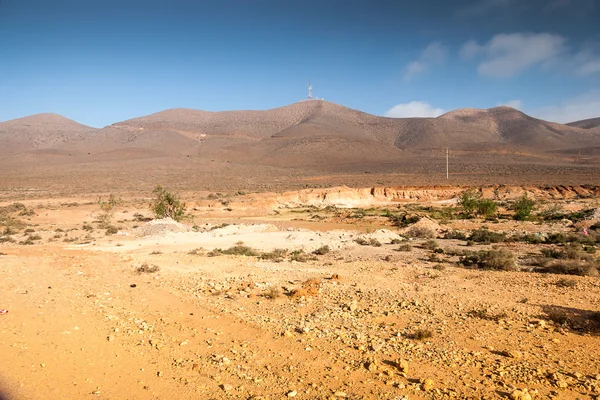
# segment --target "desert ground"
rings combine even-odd
[[[597,252],[600,222],[599,187],[590,185],[477,186],[474,190],[499,206],[492,215],[468,215],[458,202],[468,186],[350,187],[297,189],[293,183],[290,191],[183,191],[175,184],[170,187],[187,203],[186,216],[179,222],[155,219],[148,206],[153,199],[149,181],[122,183],[118,204],[106,211],[97,200],[109,198],[99,185],[91,190],[58,180],[37,178],[33,168],[23,173],[32,184],[4,185],[0,205],[0,308],[8,311],[0,316],[0,389],[7,399],[181,399],[185,398],[228,399],[596,399],[600,397],[600,286]],[[532,216],[523,221],[514,220],[514,204],[525,194],[536,202]],[[73,171],[84,186],[85,169]],[[104,179],[119,179],[106,173]]]

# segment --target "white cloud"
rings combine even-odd
[[[513,33],[511,34],[498,34],[485,44],[481,45],[474,41],[465,42],[461,49],[461,57],[468,59],[479,55],[484,57],[478,67],[478,73],[483,76],[505,78],[514,76],[527,69],[550,61],[560,56],[565,50],[565,38],[559,35],[546,33],[533,34],[521,33]]]
[[[523,108],[523,101],[521,100],[510,100],[510,101],[503,103],[498,104],[498,106],[506,106],[514,108],[518,110],[522,110]]]
[[[440,42],[432,42],[422,51],[418,59],[409,63],[405,68],[403,78],[405,82],[409,81],[416,76],[428,72],[431,66],[441,64],[445,61],[448,51],[446,47]]]
[[[490,13],[499,9],[508,9],[514,1],[512,0],[480,0],[467,7],[461,9],[456,13],[460,16],[467,17],[473,17],[485,15]]]
[[[582,63],[576,70],[577,74],[585,76],[590,75],[597,73],[600,73],[600,58],[596,58],[594,59],[588,60]]]
[[[600,91],[592,91],[567,100],[558,105],[545,107],[530,111],[528,114],[544,120],[562,123],[567,123],[585,119],[600,117]]]
[[[436,117],[446,112],[442,109],[433,107],[429,104],[424,102],[418,101],[412,101],[412,102],[403,104],[399,104],[391,108],[385,115],[388,117],[397,118],[420,117]]]

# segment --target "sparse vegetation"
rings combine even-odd
[[[258,257],[263,260],[267,260],[275,262],[282,262],[287,256],[289,252],[287,249],[274,249],[274,250],[270,252],[263,253]]]
[[[98,218],[102,227],[108,229],[109,226],[114,214],[115,208],[123,203],[122,199],[118,198],[112,192],[106,201],[100,197],[97,202],[101,210],[101,212]]]
[[[396,251],[403,252],[408,252],[412,251],[412,246],[408,243],[404,243],[406,244],[401,244],[396,250]]]
[[[433,251],[440,247],[439,246],[438,242],[435,240],[428,240],[421,244],[422,249],[431,250]]]
[[[497,212],[497,204],[491,199],[482,198],[482,194],[479,192],[471,189],[464,192],[459,196],[458,204],[462,207],[465,213],[468,217],[479,216],[489,217],[493,215]]]
[[[281,287],[273,285],[271,285],[264,291],[263,296],[264,297],[273,300],[280,298],[284,295],[283,294]]]
[[[410,237],[415,238],[432,239],[436,238],[437,234],[436,231],[430,228],[418,226],[413,226],[408,230],[407,235]]]
[[[527,193],[524,193],[521,198],[514,203],[512,208],[514,212],[514,219],[522,221],[529,219],[531,215],[535,208],[535,201],[528,198]]]
[[[494,243],[500,243],[506,241],[507,237],[505,233],[494,232],[485,227],[481,227],[476,230],[472,231],[471,236],[470,234],[469,240],[479,243],[483,243],[487,244]]]
[[[512,271],[517,270],[515,255],[510,251],[506,249],[492,249],[490,250],[484,250],[476,252],[470,252],[460,258],[460,263],[466,267],[473,266],[480,269],[497,270]]]
[[[290,255],[290,259],[291,261],[302,262],[302,263],[317,259],[312,255],[308,254],[302,250],[294,250]]]
[[[159,271],[160,267],[156,265],[150,265],[146,263],[143,264],[136,268],[135,272],[138,274],[155,273]]]
[[[155,198],[151,204],[150,207],[156,218],[171,218],[176,221],[181,221],[185,214],[186,204],[180,201],[179,196],[168,191],[160,185],[157,185],[153,191]]]
[[[430,330],[422,329],[418,329],[410,335],[410,338],[421,341],[433,337],[433,332]]]
[[[242,256],[259,256],[258,252],[250,247],[246,246],[241,242],[238,242],[236,245],[224,250],[218,249],[214,249],[221,254],[227,255]]]
[[[329,253],[330,252],[330,248],[328,245],[324,245],[313,251],[313,254],[318,255],[324,255]]]
[[[504,312],[493,314],[487,308],[483,308],[479,309],[472,310],[467,313],[468,316],[485,320],[493,321],[497,321],[505,319],[508,317],[508,314]]]

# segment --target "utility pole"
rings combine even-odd
[[[448,181],[449,177],[449,150],[450,149],[446,148],[446,178]]]

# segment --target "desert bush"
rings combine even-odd
[[[143,264],[136,268],[135,272],[138,274],[147,273],[154,273],[159,271],[160,267],[156,265],[150,265],[146,263]]]
[[[38,234],[31,234],[27,237],[31,240],[40,240],[42,239],[40,235]]]
[[[477,202],[476,209],[477,214],[482,216],[489,217],[497,213],[497,205],[493,200],[489,199],[481,199]]]
[[[262,295],[266,298],[273,300],[282,297],[283,295],[282,289],[278,286],[276,286],[272,285],[267,288]]]
[[[442,264],[437,264],[432,267],[432,268],[437,271],[444,271],[446,268],[446,266]]]
[[[374,238],[371,238],[368,243],[370,245],[374,247],[381,247],[382,245],[382,243],[378,240]]]
[[[313,254],[318,255],[324,255],[329,253],[330,251],[330,247],[327,245],[325,245],[313,251]]]
[[[109,236],[118,233],[118,228],[114,226],[110,225],[106,227],[105,235]]]
[[[407,235],[414,238],[419,238],[432,239],[436,238],[437,234],[436,231],[430,228],[424,227],[413,226],[408,230]]]
[[[541,235],[537,234],[530,234],[526,233],[524,234],[515,234],[511,236],[506,240],[513,242],[522,242],[532,244],[539,244],[544,243],[544,239]]]
[[[122,204],[122,199],[118,198],[112,192],[106,201],[100,197],[97,202],[101,210],[101,214],[97,217],[103,227],[108,227],[111,221],[114,214],[114,211],[117,206]]]
[[[467,235],[463,232],[455,230],[445,232],[444,239],[466,240],[468,239]]]
[[[565,259],[555,260],[546,263],[540,262],[539,266],[535,271],[547,273],[571,275],[586,276],[600,276],[598,261],[571,260]]]
[[[408,252],[412,251],[412,246],[408,243],[403,243],[405,244],[401,244],[396,250],[396,251],[403,252]]]
[[[397,238],[395,238],[391,240],[391,244],[401,244],[402,242],[402,240]]]
[[[428,240],[421,244],[421,247],[424,249],[428,250],[432,250],[432,251],[438,248],[439,246],[438,242],[432,239],[430,240]]]
[[[512,208],[514,212],[514,219],[521,221],[527,220],[531,215],[534,210],[536,205],[534,200],[528,198],[527,193],[524,193],[521,198],[514,203]]]
[[[294,250],[290,255],[290,259],[291,261],[302,262],[302,263],[317,259],[312,255],[308,254],[302,250]]]
[[[419,329],[414,332],[410,335],[410,338],[417,340],[424,340],[432,337],[434,333],[430,330],[423,329]]]
[[[216,249],[219,250],[221,254],[229,255],[242,256],[258,256],[259,254],[258,252],[250,247],[246,246],[243,243],[239,242],[236,245],[224,250]]]
[[[458,204],[462,207],[466,214],[471,215],[476,211],[478,203],[482,195],[481,193],[476,191],[472,189],[469,189],[461,194],[459,197]]]
[[[83,230],[89,231],[93,231],[94,229],[91,225],[87,224],[84,224],[82,227]]]
[[[504,312],[495,314],[490,312],[488,309],[484,308],[480,309],[476,309],[472,310],[467,313],[468,316],[485,320],[494,321],[498,321],[504,319],[505,319],[509,316]]]
[[[466,266],[474,266],[480,269],[482,269],[512,271],[516,270],[516,259],[513,253],[506,249],[493,249],[489,250],[484,250],[476,252],[470,252],[460,258],[460,263]]]
[[[207,256],[210,257],[214,257],[221,256],[223,254],[221,249],[217,248],[215,248],[207,253]]]
[[[150,206],[151,211],[153,212],[156,218],[171,218],[176,221],[180,221],[184,217],[185,213],[186,205],[180,201],[179,196],[168,191],[160,185],[157,185],[153,191],[155,198]]]
[[[0,243],[14,243],[15,241],[15,239],[8,235],[4,235],[6,236],[0,236]]]
[[[472,231],[469,239],[474,242],[490,244],[488,243],[500,243],[506,241],[506,235],[503,233],[493,232],[488,229],[484,227],[479,228],[479,229]]]
[[[276,249],[270,252],[263,253],[258,257],[263,260],[268,260],[276,262],[281,262],[286,257],[288,253],[288,249]]]
[[[369,241],[366,239],[362,237],[359,237],[355,239],[354,242],[360,245],[365,246],[369,245]]]
[[[576,287],[577,285],[577,280],[562,278],[555,282],[555,285],[558,287],[569,288]]]

